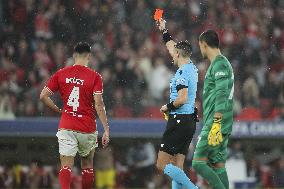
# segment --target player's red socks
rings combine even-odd
[[[59,180],[61,187],[61,189],[70,189],[71,179],[71,168],[67,166],[64,166],[60,169],[59,174]]]
[[[82,172],[82,189],[89,189],[93,188],[94,178],[94,173],[93,168],[85,168],[87,169],[83,169]]]

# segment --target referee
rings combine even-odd
[[[192,48],[190,43],[186,41],[182,41],[177,43],[174,42],[165,26],[165,20],[161,19],[157,22],[159,29],[163,34],[163,40],[165,43],[169,52],[173,59],[173,64],[179,68],[170,82],[170,103],[162,106],[160,111],[164,113],[166,120],[168,120],[166,129],[163,136],[156,165],[158,170],[169,176],[172,180],[172,189],[179,189],[184,188],[193,189],[197,188],[186,175],[183,170],[184,161],[191,141],[196,129],[197,113],[197,109],[194,108],[197,88],[198,76],[197,68],[192,62],[190,58],[192,52]]]

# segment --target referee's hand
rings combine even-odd
[[[162,17],[158,22],[157,20],[157,25],[160,31],[162,31],[166,29],[166,22]]]
[[[164,113],[168,112],[168,110],[167,105],[163,105],[160,109],[160,112]]]

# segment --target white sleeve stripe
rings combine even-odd
[[[46,86],[43,88],[45,88],[52,94],[54,94],[54,92]]]
[[[103,92],[95,92],[92,94],[103,94]]]

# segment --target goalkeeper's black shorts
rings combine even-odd
[[[195,132],[196,128],[196,119],[194,114],[170,114],[168,120],[166,129],[163,135],[162,141],[160,147],[160,151],[166,152],[167,153],[171,155],[182,154],[186,155],[193,136]]]

